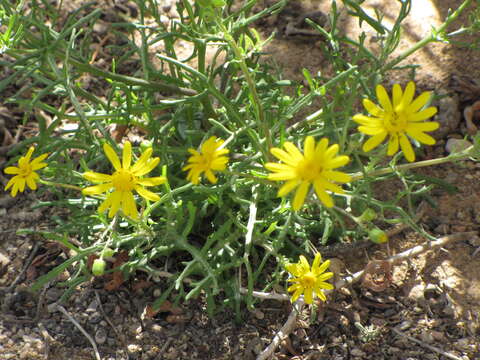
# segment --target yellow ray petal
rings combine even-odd
[[[391,156],[397,152],[399,147],[399,142],[398,135],[395,133],[391,134],[390,135],[390,136],[388,144],[387,154],[390,156]]]
[[[334,181],[342,183],[346,183],[351,181],[351,176],[345,173],[338,171],[328,170],[323,172],[323,177],[331,181]]]
[[[401,148],[407,161],[412,162],[415,160],[415,154],[411,145],[409,141],[404,133],[400,133],[399,139],[400,145]]]
[[[366,109],[368,113],[376,117],[381,117],[384,111],[384,110],[379,107],[373,102],[369,99],[365,98],[364,100],[363,98],[363,105],[365,109]]]
[[[128,141],[126,141],[123,148],[122,157],[122,161],[123,169],[127,170],[130,168],[132,156],[132,150],[131,143]]]
[[[393,107],[395,110],[400,103],[402,99],[403,93],[403,92],[400,85],[399,84],[395,84],[393,85],[392,96],[393,103]]]
[[[166,177],[162,176],[158,177],[156,177],[141,179],[139,179],[135,182],[140,185],[149,187],[150,186],[156,186],[162,184],[166,182]]]
[[[274,156],[285,163],[294,167],[296,167],[297,163],[298,163],[296,159],[285,151],[281,149],[277,148],[271,148],[270,151]]]
[[[421,109],[429,100],[431,96],[431,92],[423,92],[422,94],[418,96],[415,100],[404,109],[408,114],[412,114],[415,113]]]
[[[298,211],[302,206],[304,204],[305,198],[309,189],[310,185],[308,182],[302,182],[296,191],[293,201],[293,202],[292,206],[295,211]]]
[[[289,193],[298,186],[299,182],[298,180],[289,180],[291,181],[287,181],[279,190],[277,196],[279,197],[283,197]]]
[[[304,155],[307,160],[310,161],[314,158],[315,152],[315,141],[313,137],[312,136],[308,136],[305,138],[304,145]]]
[[[287,142],[284,143],[284,147],[286,150],[289,155],[290,153],[291,158],[296,160],[295,161],[298,163],[298,162],[303,160],[305,158],[304,157],[297,147],[292,143],[287,141]]]
[[[134,173],[140,169],[141,168],[143,168],[150,158],[153,152],[153,150],[150,146],[150,148],[146,149],[142,154],[135,164],[133,165],[131,169],[132,173]]]
[[[133,173],[134,175],[139,177],[144,175],[150,172],[157,166],[160,161],[160,158],[156,157],[151,159],[143,166],[134,172]]]
[[[146,189],[141,186],[135,186],[135,189],[139,195],[146,199],[153,201],[158,201],[160,200],[160,196]]]
[[[428,131],[433,131],[438,129],[439,127],[439,123],[437,122],[415,122],[413,123],[409,123],[407,127],[407,132],[408,130],[421,131],[423,132]]]
[[[395,109],[397,111],[405,111],[406,108],[408,108],[412,101],[415,93],[415,84],[413,81],[409,81],[405,89],[401,102]]]
[[[407,130],[407,134],[412,138],[420,142],[421,143],[428,145],[434,145],[436,142],[434,138],[416,129],[410,129],[412,130]]]
[[[92,182],[97,183],[111,182],[112,177],[113,176],[109,175],[95,172],[87,171],[89,172],[85,172],[82,176],[87,180]]]
[[[382,85],[377,85],[376,88],[376,92],[377,98],[379,102],[383,109],[387,112],[391,112],[392,110],[392,105],[389,98],[388,94],[385,89]]]
[[[5,174],[10,174],[12,175],[19,174],[20,170],[18,167],[11,166],[4,169],[4,171]]]
[[[97,195],[103,193],[107,191],[113,187],[113,185],[110,181],[109,183],[102,184],[88,187],[83,189],[82,192],[82,194],[87,195]]]
[[[314,184],[314,188],[317,195],[319,199],[323,204],[324,205],[329,208],[333,207],[334,203],[333,200],[330,195],[326,192],[322,182],[320,181],[315,181]]]
[[[419,112],[412,114],[408,116],[408,120],[412,122],[420,121],[425,120],[431,117],[437,113],[437,108],[433,107],[429,107],[429,108],[423,110]]]
[[[109,144],[105,143],[103,146],[104,151],[107,157],[115,169],[115,170],[119,170],[121,169],[121,165],[119,159],[117,155],[113,149]]]
[[[367,152],[370,151],[375,148],[382,143],[385,139],[387,135],[387,133],[388,132],[384,131],[383,132],[373,136],[364,143],[363,147],[363,151]]]

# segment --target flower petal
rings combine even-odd
[[[428,108],[416,113],[412,114],[408,116],[408,120],[412,122],[420,121],[425,120],[431,117],[437,113],[437,108],[435,107],[428,107]]]
[[[210,182],[210,183],[215,184],[217,182],[217,178],[216,177],[210,169],[209,169],[205,171],[205,175]]]
[[[294,167],[295,167],[298,162],[295,158],[285,151],[279,148],[271,148],[270,151],[273,155],[281,161],[285,163]]]
[[[395,84],[393,85],[392,96],[393,104],[393,108],[396,109],[398,105],[399,105],[401,101],[403,96],[403,92],[401,87],[399,84]]]
[[[122,157],[122,161],[123,169],[128,170],[130,167],[132,156],[132,147],[130,142],[128,141],[126,141],[123,148]]]
[[[329,170],[323,172],[323,176],[330,181],[334,181],[342,183],[347,183],[351,181],[351,176],[343,172],[337,171]]]
[[[409,123],[407,128],[407,132],[408,130],[423,131],[421,132],[429,131],[433,131],[438,129],[439,127],[439,123],[437,122],[415,122],[413,123]]]
[[[9,174],[13,175],[18,174],[20,173],[20,169],[17,167],[12,166],[5,168],[4,171],[5,174]]]
[[[160,161],[160,158],[156,157],[149,160],[145,165],[141,167],[133,173],[134,175],[139,177],[144,175],[150,172],[157,166]]]
[[[415,100],[404,109],[407,113],[411,114],[415,113],[421,109],[423,107],[424,107],[429,100],[431,96],[431,92],[424,92],[418,96]]]
[[[307,158],[307,161],[311,161],[314,157],[315,153],[315,141],[313,137],[312,136],[308,136],[305,138],[304,145],[304,155],[306,160]]]
[[[32,190],[36,190],[37,189],[37,185],[35,180],[35,176],[32,175],[36,173],[33,173],[29,175],[31,176],[26,177],[26,183],[28,187]]]
[[[398,134],[396,133],[391,133],[390,136],[388,144],[387,154],[390,156],[391,156],[397,152],[399,147],[399,143]]]
[[[97,195],[106,192],[110,189],[113,188],[113,184],[110,182],[108,183],[102,184],[88,187],[83,189],[82,192],[83,195]]]
[[[306,196],[310,186],[310,182],[302,182],[296,191],[293,201],[293,202],[292,206],[295,211],[297,211],[301,208],[304,203],[305,199]]]
[[[126,216],[128,216],[134,219],[138,219],[138,213],[132,191],[123,191],[122,194],[121,204],[122,210]]]
[[[166,177],[162,176],[158,177],[156,177],[140,179],[137,180],[136,183],[143,186],[156,186],[162,184],[166,182]]]
[[[392,105],[389,98],[388,94],[385,89],[382,85],[377,85],[376,88],[376,92],[377,98],[379,102],[383,109],[387,112],[392,112]]]
[[[415,84],[413,81],[409,81],[405,89],[401,102],[398,106],[394,108],[396,112],[397,111],[404,111],[412,102],[415,92]]]
[[[299,182],[298,180],[289,180],[291,181],[287,181],[279,190],[277,194],[278,197],[283,197],[289,193],[298,186]]]
[[[109,144],[105,143],[103,146],[103,149],[107,157],[113,166],[117,171],[121,169],[121,165],[119,159],[117,155],[113,149]]]
[[[412,162],[415,160],[415,154],[411,145],[409,141],[404,133],[400,133],[399,139],[400,145],[401,148],[407,161]]]
[[[374,115],[372,116],[379,117],[383,115],[384,110],[379,107],[373,102],[370,99],[366,98],[364,99],[363,100],[363,105],[369,114]]]
[[[429,135],[415,129],[413,130],[407,130],[407,134],[412,138],[416,140],[421,143],[428,145],[433,145],[437,142],[434,138]]]
[[[146,189],[141,186],[136,186],[135,189],[139,195],[146,199],[153,201],[158,201],[160,200],[160,196]]]
[[[113,217],[118,211],[120,208],[122,202],[123,192],[119,191],[115,191],[110,195],[111,199],[111,204],[110,209],[108,215],[109,217]]]
[[[304,290],[304,295],[305,303],[308,304],[312,304],[313,302],[313,298],[312,294],[313,290],[312,288],[309,288]]]
[[[384,141],[387,135],[387,133],[388,132],[384,131],[383,132],[373,136],[365,142],[362,149],[366,152],[370,151],[375,148]]]
[[[294,159],[297,163],[303,160],[305,158],[304,157],[298,148],[292,143],[287,141],[287,142],[284,143],[284,147],[288,154],[290,154],[292,159]]]
[[[109,175],[95,172],[87,171],[89,172],[85,172],[82,176],[87,180],[94,183],[100,183],[111,182],[112,177],[113,176]]]
[[[135,164],[134,164],[130,170],[131,170],[131,172],[135,174],[140,168],[144,167],[146,163],[147,163],[151,156],[153,151],[154,150],[150,147],[151,148],[146,149],[142,154]]]

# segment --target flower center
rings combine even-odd
[[[302,286],[305,288],[312,288],[315,284],[316,280],[316,276],[310,271],[309,271],[302,276]]]
[[[20,165],[19,168],[19,173],[18,175],[25,178],[29,176],[33,171],[31,166],[30,163],[25,163],[27,164]]]
[[[203,153],[205,154],[202,154],[201,158],[198,164],[200,168],[204,171],[208,170],[211,168],[211,164],[213,159],[213,154],[207,153]]]
[[[299,162],[296,168],[296,171],[298,176],[302,181],[311,182],[312,182],[319,177],[323,170],[322,166],[317,162],[313,161],[309,161],[305,159]]]
[[[121,191],[129,191],[133,190],[136,184],[137,179],[136,178],[131,172],[123,169],[116,171],[112,176],[112,183],[116,190]]]
[[[386,114],[384,122],[385,127],[388,132],[400,132],[404,131],[406,127],[408,122],[407,120],[407,116],[402,111],[400,112],[393,111],[392,113]]]

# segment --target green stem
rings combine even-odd
[[[472,156],[472,151],[474,150],[474,146],[470,146],[470,147],[461,152],[445,157],[422,161],[395,166],[395,168],[384,168],[367,173],[366,174],[357,172],[357,173],[352,174],[351,179],[352,182],[363,178],[367,176],[370,177],[374,177],[388,174],[392,173],[396,171],[408,170],[416,168],[437,165],[454,161],[464,160]]]
[[[450,14],[442,25],[436,30],[432,30],[428,36],[419,41],[410,48],[402,53],[395,59],[388,63],[383,67],[383,71],[387,71],[391,69],[406,58],[415,52],[429,43],[432,42],[438,41],[438,38],[436,34],[439,34],[445,31],[448,26],[455,20],[456,20],[461,13],[470,5],[472,0],[465,0],[454,12]]]
[[[54,182],[42,179],[39,179],[38,181],[43,184],[47,186],[51,186],[58,187],[75,190],[80,191],[82,191],[82,188],[74,185],[67,184]]]
[[[234,53],[236,59],[244,76],[251,93],[255,109],[255,118],[257,122],[257,126],[262,129],[267,143],[268,149],[273,148],[270,132],[266,122],[262,103],[258,94],[255,83],[245,62],[244,57],[240,48],[233,37],[228,30],[221,21],[217,21],[219,26],[223,32],[226,40],[232,49]],[[268,155],[268,152],[265,153]]]

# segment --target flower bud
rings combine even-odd
[[[108,258],[112,257],[115,253],[115,250],[112,249],[107,247],[108,248],[105,248],[102,252],[102,257]]]
[[[382,230],[377,227],[374,227],[376,228],[371,229],[368,234],[370,240],[375,243],[379,244],[384,243],[388,241],[388,235]]]
[[[106,264],[105,260],[98,258],[100,259],[95,259],[92,266],[92,272],[94,276],[101,276],[103,275],[105,270]]]
[[[367,208],[358,218],[359,221],[363,223],[367,223],[372,221],[372,220],[376,219],[377,215],[375,211],[373,209],[369,208]]]

